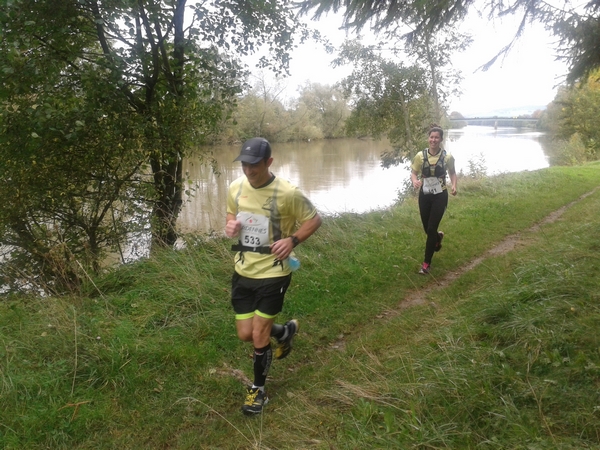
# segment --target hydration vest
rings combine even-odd
[[[432,174],[431,166],[428,160],[428,148],[423,151],[423,156],[422,177],[432,177],[445,178],[446,170],[445,161],[446,151],[441,149],[441,154],[437,162],[434,167],[433,173]]]

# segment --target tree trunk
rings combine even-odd
[[[434,109],[435,121],[439,126],[441,122],[441,112],[437,82],[437,70],[436,65],[434,61],[434,57],[431,50],[429,37],[427,37],[425,41],[427,59],[431,76],[432,83],[431,87],[434,101]]]
[[[183,200],[183,173],[182,166],[185,149],[182,135],[165,136],[168,148],[162,148],[160,161],[153,157],[152,165],[155,189],[158,197],[152,213],[152,248],[173,247],[177,239],[176,224]],[[184,11],[186,0],[178,0],[173,20],[174,30],[174,46],[173,50],[174,62],[170,68],[164,47],[160,44],[163,61],[163,67],[171,94],[174,98],[176,109],[181,112],[183,108],[184,86],[183,80],[185,51],[184,16]]]

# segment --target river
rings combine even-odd
[[[273,174],[288,179],[301,188],[323,215],[347,212],[360,213],[391,206],[398,197],[398,192],[410,176],[407,165],[385,169],[380,166],[380,154],[392,148],[387,141],[342,139],[308,142],[278,143],[272,144],[274,161],[271,167]],[[448,131],[442,146],[455,156],[457,172],[467,174],[474,168],[489,175],[538,169],[550,166],[541,142],[542,133],[509,128],[468,126],[462,129]],[[224,226],[227,189],[230,182],[242,174],[241,164],[233,161],[239,153],[240,145],[211,147],[218,165],[219,175],[213,174],[210,167],[193,159],[187,160],[185,168],[195,193],[187,197],[178,222],[181,232],[203,232],[213,230],[221,231]]]

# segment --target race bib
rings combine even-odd
[[[260,247],[269,245],[269,218],[265,216],[244,212],[238,212],[237,219],[241,221],[242,226],[240,234],[240,241],[242,245],[250,247]]]
[[[443,190],[440,181],[437,177],[427,177],[422,179],[423,183],[422,187],[424,194],[440,194]]]

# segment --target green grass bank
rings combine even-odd
[[[293,278],[281,319],[298,318],[301,327],[291,356],[273,364],[267,386],[271,401],[261,417],[247,418],[240,413],[245,382],[251,374],[251,347],[237,340],[229,298],[232,257],[229,240],[190,238],[187,250],[170,252],[116,269],[86,286],[86,296],[71,298],[8,297],[0,299],[0,448],[8,449],[354,449],[375,448],[422,449],[600,449],[600,225],[600,163],[576,167],[560,167],[474,180],[459,179],[459,195],[452,197],[441,227],[446,234],[442,250],[434,256],[431,277],[418,276],[425,241],[414,197],[385,211],[327,218],[318,233],[296,250],[303,265]],[[519,235],[511,251],[490,253],[506,236]],[[547,223],[542,220],[568,204],[558,219]],[[408,302],[417,292],[423,301]],[[478,257],[482,263],[465,270]]]

